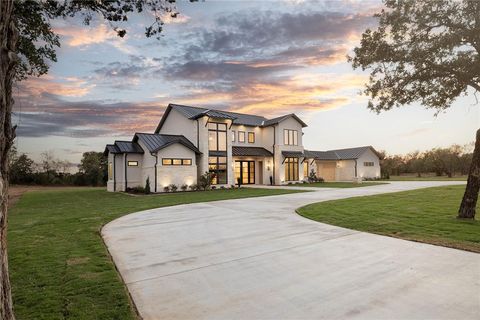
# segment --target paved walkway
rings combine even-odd
[[[359,232],[310,221],[295,214],[294,209],[306,204],[320,201],[442,185],[445,182],[397,182],[387,185],[346,189],[319,189],[315,192],[184,205],[150,210],[127,215],[106,225],[102,232],[104,239],[143,319],[332,319],[337,318],[374,319],[478,319],[480,312],[480,255],[473,253]]]

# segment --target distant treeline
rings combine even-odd
[[[380,152],[381,158],[381,164],[382,178],[388,179],[391,175],[414,174],[420,177],[423,175],[432,174],[439,176],[446,176],[451,177],[457,175],[468,175],[470,165],[472,158],[472,152],[473,144],[463,146],[457,145],[453,145],[447,148],[436,148],[423,152],[418,151],[412,152],[406,155],[388,155],[382,151]]]
[[[74,173],[70,172],[73,165],[67,161],[62,161],[55,158],[52,152],[48,152],[42,153],[40,162],[36,163],[25,154],[18,154],[16,148],[12,148],[10,155],[10,184],[61,185],[96,186],[102,186],[106,184],[107,178],[107,159],[102,152],[87,152],[83,153],[81,161],[78,167],[78,172]]]

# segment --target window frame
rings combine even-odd
[[[194,163],[193,162],[192,158],[162,158],[162,166],[190,166]],[[180,161],[180,164],[175,164],[174,161]],[[186,162],[191,162],[188,164],[186,164]],[[169,162],[171,163],[168,163]]]
[[[138,167],[139,165],[138,161],[134,160],[128,160],[127,162],[127,166],[130,167]]]
[[[375,165],[374,161],[366,161],[363,163],[364,167],[373,167]]]
[[[298,130],[290,129],[284,129],[284,145],[294,146],[298,146]]]
[[[113,164],[114,163],[110,162],[108,164],[108,180],[113,180]]]
[[[232,142],[236,142],[236,131],[234,130],[232,130]]]
[[[215,174],[215,177],[213,182],[212,180],[212,185],[223,185],[228,184],[228,166],[227,164],[228,160],[226,156],[209,156],[208,159],[208,171]],[[218,177],[219,179],[219,174],[218,174],[220,171],[225,172],[225,180],[220,183],[219,182]],[[220,165],[225,167],[225,169],[220,169]],[[216,168],[212,169],[212,166]],[[219,160],[222,159],[222,162]],[[223,161],[224,158],[224,163]]]
[[[248,132],[248,143],[253,144],[255,143],[255,132]],[[249,138],[253,137],[253,139],[252,140]]]
[[[299,179],[299,158],[295,157],[286,157],[284,162],[285,168],[285,181],[298,181]]]
[[[227,138],[228,127],[226,123],[216,122],[208,122],[207,124],[209,135],[209,141],[208,150],[211,151],[227,151],[228,147],[228,136]],[[210,146],[210,132],[214,133],[215,135],[216,141],[216,145],[215,149],[211,149]],[[220,134],[224,135],[225,139],[225,147],[224,149],[220,149]]]
[[[238,142],[241,143],[245,143],[245,131],[238,131]],[[242,140],[241,138],[242,136]]]

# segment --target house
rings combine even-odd
[[[123,191],[127,188],[144,185],[149,177],[151,191],[162,192],[164,187],[173,184],[178,186],[196,184],[199,176],[208,171],[215,173],[214,184],[220,186],[230,186],[236,184],[273,184],[278,185],[306,180],[312,168],[321,177],[327,180],[339,181],[380,176],[379,158],[375,150],[371,147],[324,151],[313,151],[303,150],[303,130],[307,125],[294,113],[271,119],[260,116],[173,104],[169,104],[154,133],[136,133],[131,141],[116,141],[106,146],[105,153],[108,157],[108,177],[107,190],[112,191]]]

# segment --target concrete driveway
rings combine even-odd
[[[340,228],[307,220],[294,213],[295,208],[314,202],[357,196],[399,191],[446,184],[442,182],[396,182],[386,185],[349,189],[319,189],[315,192],[184,205],[150,210],[127,215],[106,225],[101,233],[143,319],[332,319],[336,318],[375,319],[480,319],[480,254],[407,241]]]

